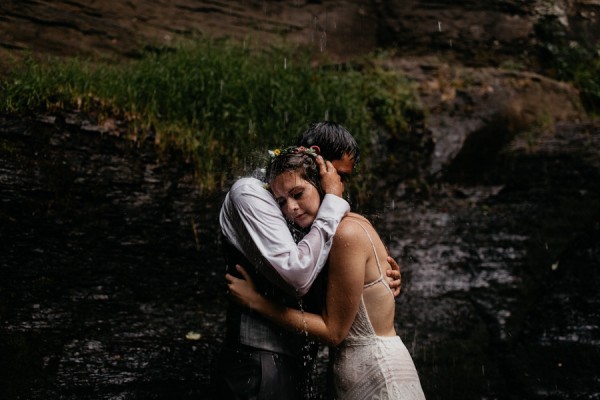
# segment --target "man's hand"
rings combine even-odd
[[[400,293],[401,289],[401,276],[400,267],[392,257],[388,256],[387,259],[388,263],[390,264],[392,268],[391,270],[387,270],[388,284],[391,290],[393,291],[394,297],[398,297]]]
[[[340,177],[331,162],[324,160],[322,156],[318,155],[316,161],[319,167],[321,183],[322,188],[325,194],[333,194],[339,197],[342,197],[344,187]]]

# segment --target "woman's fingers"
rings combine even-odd
[[[336,175],[337,173],[337,171],[335,169],[335,168],[331,162],[332,161],[327,160],[324,164],[325,164],[325,172],[334,171],[336,171]]]
[[[252,281],[252,279],[244,268],[244,267],[238,264],[236,264],[236,268],[240,273],[244,279],[244,280],[251,281]]]
[[[332,163],[329,161],[325,161],[321,156],[317,156],[317,161],[319,165],[321,186],[324,193],[329,194],[333,194],[340,197],[342,196],[344,187],[340,177]]]
[[[316,162],[319,167],[319,170],[321,175],[326,173],[327,171],[327,166],[325,161],[321,155],[318,155],[316,158]]]

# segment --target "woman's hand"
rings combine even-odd
[[[236,269],[242,276],[242,278],[238,278],[232,275],[227,273],[225,277],[228,287],[230,296],[238,303],[244,307],[256,310],[264,299],[258,292],[251,278],[245,269],[240,265],[236,265]]]
[[[342,197],[344,186],[339,175],[337,171],[330,161],[325,161],[322,156],[318,155],[316,159],[316,162],[319,167],[320,176],[321,184],[324,193],[329,194],[333,194],[339,197]]]

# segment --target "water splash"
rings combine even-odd
[[[322,31],[320,37],[320,51],[323,52],[325,51],[327,43],[327,33],[324,31]]]
[[[308,325],[305,315],[305,307],[302,298],[298,298],[298,305],[302,316],[303,326],[302,333],[305,339],[302,346],[302,366],[310,372],[304,375],[304,389],[306,398],[312,399],[316,399],[318,394],[313,377],[317,375],[317,365],[316,361],[317,357],[316,350],[317,343],[309,338]]]

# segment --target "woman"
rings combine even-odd
[[[242,267],[237,267],[243,278],[239,279],[229,274],[226,277],[231,295],[241,304],[287,328],[305,333],[331,345],[331,375],[328,379],[335,399],[425,399],[411,356],[394,330],[395,299],[384,278],[386,270],[391,268],[386,260],[387,253],[384,245],[368,220],[358,214],[350,213],[341,222],[334,237],[329,257],[329,269],[325,303],[321,314],[313,314],[282,306],[267,299],[257,292],[250,277]],[[287,149],[275,155],[271,162],[267,175],[271,190],[286,218],[300,229],[309,229],[316,216],[323,196],[319,186],[319,175],[315,160],[317,154],[315,150],[301,147]]]

